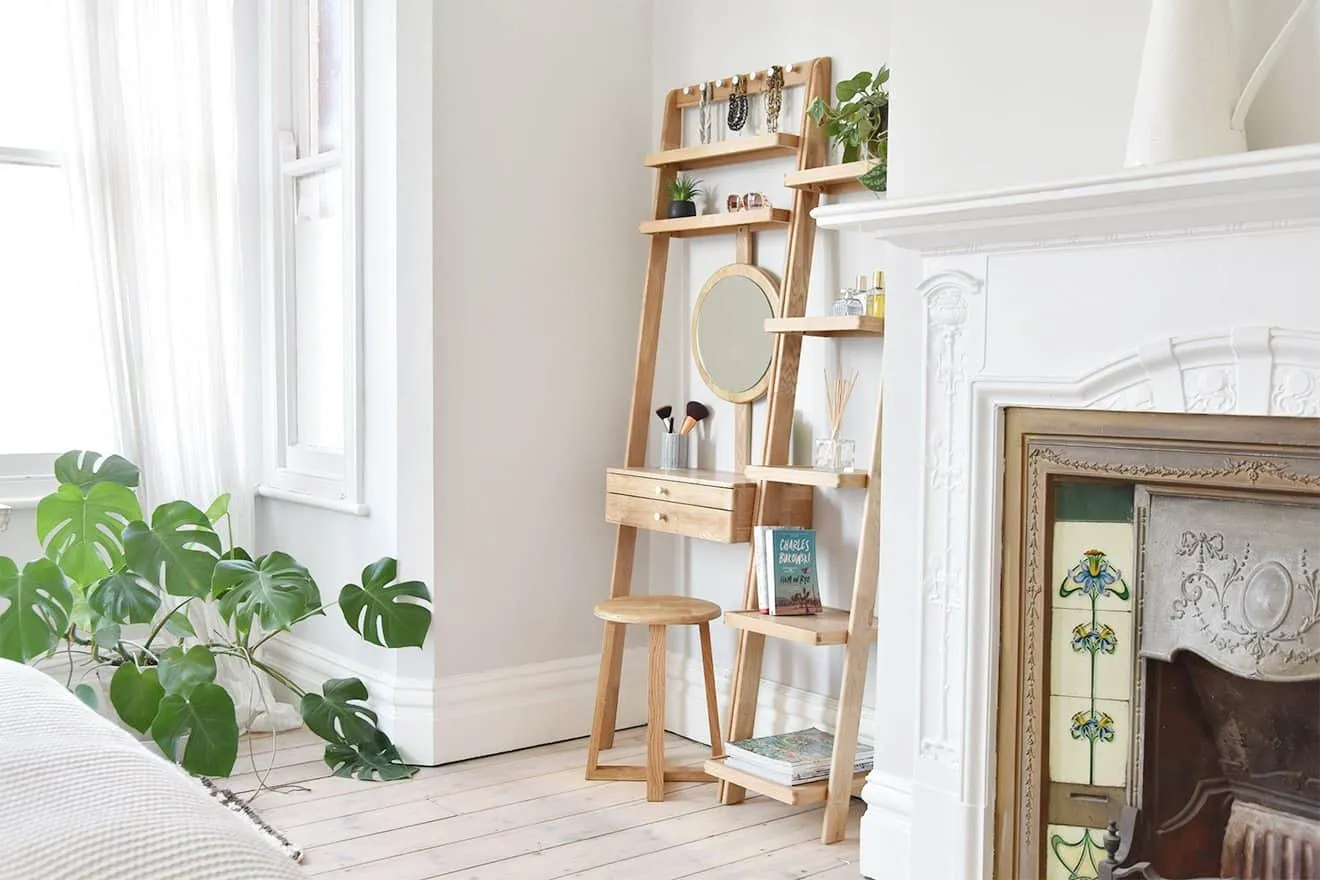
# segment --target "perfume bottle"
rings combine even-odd
[[[884,318],[885,312],[885,301],[884,272],[876,269],[873,273],[872,285],[866,296],[865,305],[865,314],[870,317]]]
[[[833,303],[832,314],[836,316],[858,316],[864,314],[864,303],[862,292],[855,288],[843,288]]]

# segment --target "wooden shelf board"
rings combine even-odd
[[[790,171],[785,174],[785,186],[789,188],[805,189],[831,193],[854,191],[862,191],[866,189],[857,179],[870,169],[871,162],[864,160],[854,162]]]
[[[773,333],[796,333],[804,335],[823,337],[848,337],[883,336],[885,329],[885,319],[881,317],[857,316],[808,316],[804,317],[765,318],[765,331]]]
[[[643,162],[646,166],[655,168],[670,167],[680,170],[697,169],[797,154],[801,138],[796,134],[776,133],[734,138],[710,144],[689,146],[648,154]]]
[[[791,786],[786,786],[772,782],[754,774],[727,766],[727,757],[708,759],[704,766],[705,773],[789,805],[806,805],[826,802],[828,794],[828,779]],[[850,793],[856,795],[861,793],[868,771],[854,774]]]
[[[726,611],[723,617],[724,623],[731,627],[811,646],[842,645],[848,641],[849,611],[842,609],[825,608],[817,615],[769,615],[756,610]]]
[[[646,467],[629,468],[625,467],[607,467],[607,473],[650,479],[726,487],[735,487],[756,481],[755,479],[738,473],[691,468],[665,469]]]
[[[746,226],[754,230],[782,227],[789,223],[791,213],[788,209],[770,208],[762,208],[745,211],[705,214],[692,217],[643,221],[638,230],[645,234],[667,234],[679,237],[685,237],[735,232],[739,227]]]
[[[869,476],[865,471],[835,472],[800,466],[783,466],[779,467],[761,466],[749,466],[746,470],[747,477],[753,480],[811,486],[830,489],[853,488],[865,488]]]

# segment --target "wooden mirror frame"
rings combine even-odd
[[[750,404],[766,394],[771,376],[773,363],[773,340],[771,344],[771,355],[764,373],[757,383],[745,391],[734,393],[728,393],[713,382],[702,360],[698,343],[698,323],[704,301],[719,282],[733,276],[742,276],[753,282],[765,295],[769,304],[771,317],[779,315],[781,302],[778,283],[771,274],[755,266],[741,263],[735,263],[718,268],[705,282],[693,308],[690,331],[690,346],[695,364],[703,382],[715,395],[726,401],[737,404]]]

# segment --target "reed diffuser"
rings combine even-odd
[[[824,373],[830,432],[829,437],[817,439],[814,445],[813,468],[837,472],[853,470],[855,458],[855,440],[841,439],[839,435],[841,430],[845,411],[858,377],[855,371],[846,379],[840,375],[832,377],[826,369]]]

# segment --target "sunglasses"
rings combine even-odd
[[[726,208],[727,212],[735,212],[762,208],[771,206],[769,198],[763,194],[754,192],[743,194],[731,194],[727,197]]]

